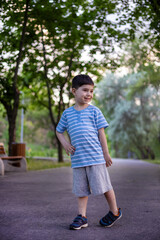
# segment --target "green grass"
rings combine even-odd
[[[160,159],[153,159],[155,160],[148,159],[144,159],[142,160],[153,164],[160,164]]]
[[[42,170],[56,168],[63,167],[67,167],[71,166],[71,163],[69,162],[63,162],[61,163],[52,161],[42,160],[37,160],[30,158],[28,159],[27,160],[27,167],[29,171],[34,170]]]
[[[39,145],[31,143],[27,143],[26,146],[26,156],[29,157],[37,156],[44,157],[56,157],[56,158],[58,157],[57,153],[57,149],[55,148],[49,148],[46,146]],[[66,159],[67,155],[64,149],[63,150],[63,154]]]

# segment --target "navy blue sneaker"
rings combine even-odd
[[[86,217],[82,217],[82,215],[79,215],[74,219],[72,224],[70,224],[70,229],[75,230],[79,230],[84,227],[87,227],[88,225],[87,218]]]
[[[122,217],[122,213],[120,207],[118,210],[118,214],[117,216],[115,215],[110,211],[109,210],[108,214],[103,217],[99,222],[101,226],[106,227],[110,227],[118,220]]]

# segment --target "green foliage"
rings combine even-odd
[[[49,154],[46,150],[43,154],[43,150],[47,148],[47,149],[52,148],[56,145],[54,132],[49,118],[47,110],[41,107],[42,108],[38,108],[35,106],[30,104],[29,98],[25,98],[25,106],[27,110],[25,113],[24,122],[24,140],[27,144],[27,146],[31,144],[35,144],[41,146],[41,149],[35,149],[34,147],[34,151],[38,152],[44,156],[44,154]],[[17,140],[20,139],[21,121],[21,111],[19,111],[17,119],[16,136]],[[32,152],[33,154],[33,150],[32,148]],[[39,153],[38,156],[40,156]]]
[[[15,132],[16,120],[19,104],[20,86],[23,86],[22,80],[18,75],[19,70],[21,61],[24,60],[23,48],[25,47],[25,38],[27,22],[28,19],[29,5],[30,0],[23,1],[19,2],[19,1],[14,2],[10,0],[6,2],[5,1],[1,4],[0,9],[2,11],[1,18],[0,39],[0,43],[2,47],[1,53],[0,76],[0,103],[4,106],[7,116],[9,125],[8,129],[9,141],[9,154],[11,154],[12,149],[12,142],[15,142]]]
[[[117,35],[119,35],[121,31],[115,29],[115,25],[106,19],[107,11],[110,15],[115,12],[116,2],[108,1],[96,1],[92,2],[88,1],[79,1],[62,1],[58,2],[44,1],[37,1],[32,10],[30,16],[32,20],[27,30],[32,29],[32,44],[29,51],[26,54],[27,60],[23,65],[23,72],[22,76],[28,89],[26,90],[31,92],[34,100],[39,104],[48,107],[48,92],[47,88],[50,89],[51,98],[52,105],[55,105],[58,112],[60,101],[64,103],[64,96],[68,96],[69,100],[71,98],[70,89],[70,82],[71,78],[75,73],[84,72],[100,77],[99,69],[104,65],[111,64],[107,54],[104,60],[99,60],[96,56],[96,52],[102,53],[106,53],[106,46],[110,52],[113,51],[113,46],[112,42],[117,39]],[[62,91],[62,95],[61,99],[57,98],[57,91]],[[84,52],[88,52],[88,58],[81,57]],[[102,44],[100,39],[104,40]]]
[[[54,148],[48,148],[50,147],[46,145],[46,146],[41,145],[36,142],[37,143],[27,143],[26,148],[26,156],[29,157],[55,157],[57,158],[57,152],[56,148],[52,149]]]
[[[157,57],[159,58],[160,56],[159,52],[160,48],[160,34],[159,36],[160,28],[160,23],[159,19],[160,13],[160,2],[157,0],[152,1],[148,0],[138,0],[134,1],[119,1],[119,5],[117,9],[117,14],[119,11],[119,14],[116,20],[117,21],[117,25],[126,24],[130,27],[125,29],[125,33],[128,29],[128,33],[130,34],[130,38],[134,40],[137,36],[144,41],[147,42],[154,52]]]
[[[8,143],[8,123],[6,117],[5,119],[2,112],[0,112],[0,142],[4,143],[6,147]]]
[[[109,121],[110,125],[107,131],[112,144],[112,149],[115,149],[115,157],[127,157],[127,153],[130,151],[135,153],[137,158],[152,158],[159,157],[160,153],[159,148],[160,143],[158,139],[159,137],[159,111],[160,99],[157,90],[151,87],[147,87],[144,91],[140,92],[136,92],[132,98],[127,98],[133,85],[136,85],[139,80],[144,74],[140,72],[127,75],[122,78],[118,77],[113,74],[108,74],[104,80],[99,83],[97,87],[96,97],[100,108],[102,108],[107,120]]]
[[[139,79],[131,88],[130,93],[130,97],[134,96],[135,95],[137,91],[142,92],[149,86],[152,86],[158,90],[160,86],[160,67],[158,63],[158,59],[154,53],[153,54],[153,49],[147,44],[141,40],[136,38],[132,44],[131,43],[126,45],[125,50],[122,56],[121,61],[121,66],[123,66],[127,67],[130,71],[132,73],[140,72],[143,73]]]
[[[117,39],[122,40],[119,36],[122,31],[115,29],[115,24],[107,20],[107,13],[114,14],[116,7],[116,3],[112,3],[112,1],[76,1],[62,1],[58,2],[44,1],[37,1],[30,14],[32,21],[28,27],[28,29],[32,29],[32,43],[28,52],[26,52],[26,61],[23,65],[22,76],[25,80],[25,93],[31,95],[31,98],[34,104],[40,105],[48,109],[52,125],[52,131],[54,131],[63,110],[70,105],[70,100],[73,96],[70,94],[71,78],[78,73],[89,73],[99,79],[101,78],[100,69],[109,65],[111,61],[106,52],[106,47],[108,52],[113,52],[113,41],[117,42]],[[98,57],[97,58],[97,53],[103,55],[103,59]],[[82,56],[86,53],[87,57]],[[113,57],[111,62],[114,62]]]
[[[5,107],[10,125],[14,122],[11,117],[17,118],[15,109],[19,107],[19,94],[22,89],[25,94],[30,96],[35,107],[43,108],[44,107],[48,109],[50,114],[52,129],[48,123],[49,129],[53,132],[63,110],[71,104],[72,95],[70,94],[71,78],[78,73],[88,73],[99,81],[105,68],[116,69],[120,63],[118,56],[114,57],[114,46],[121,46],[125,41],[134,40],[137,30],[143,39],[148,39],[152,49],[158,54],[155,50],[159,48],[158,23],[159,9],[159,5],[158,1],[151,1],[145,0],[142,5],[140,1],[129,2],[124,1],[98,0],[93,1],[83,0],[64,1],[38,0],[25,0],[17,1],[9,0],[7,1],[2,1],[0,6],[1,14],[0,42],[1,46],[0,79],[0,102]],[[145,85],[149,83],[158,88],[159,73],[159,69],[155,70],[155,66],[152,63],[148,68],[143,70],[148,78],[142,76],[139,83],[137,82],[130,94],[132,96]],[[33,124],[30,120],[25,126],[25,134],[29,133],[31,138],[33,138],[33,132],[39,130],[34,128]],[[135,50],[136,61],[134,67],[139,62],[146,57],[146,49],[142,49],[141,56],[137,55]],[[140,31],[140,27],[147,18],[149,25],[148,31]],[[25,9],[29,1],[28,18],[25,18]],[[48,138],[50,139],[55,136],[48,131]],[[12,134],[14,135],[15,126],[11,126]],[[16,71],[16,66],[18,66],[18,75],[15,79]],[[26,27],[24,33],[24,40],[22,37],[25,24],[26,21]],[[119,15],[114,22],[115,14]],[[17,126],[17,136],[19,136],[19,130]],[[20,56],[20,65],[17,64]],[[110,111],[114,110],[113,105]],[[113,101],[116,101],[116,95]],[[125,25],[129,23],[127,27]]]

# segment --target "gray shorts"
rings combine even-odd
[[[81,197],[87,196],[91,194],[92,191],[94,195],[104,194],[103,193],[107,192],[112,189],[112,187],[110,179],[107,168],[105,164],[99,164],[101,165],[86,166],[88,167],[73,168],[73,192],[76,196]]]

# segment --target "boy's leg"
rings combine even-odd
[[[113,189],[109,190],[108,192],[104,193],[105,197],[107,201],[111,212],[115,215],[119,214],[118,213],[118,207],[117,206],[115,194]]]
[[[83,215],[81,216],[86,216],[87,204],[88,200],[88,196],[84,197],[79,197],[78,200],[78,208],[79,214]]]
[[[87,197],[78,197],[78,209],[79,213],[77,217],[73,220],[72,224],[70,224],[70,229],[78,230],[80,229],[88,226],[88,222],[86,216],[86,212],[88,199],[88,195]]]
[[[110,210],[104,217],[100,219],[99,223],[104,227],[110,227],[118,220],[122,217],[122,213],[120,207],[118,210],[117,206],[115,194],[113,190],[113,189],[105,193],[104,194],[107,200],[108,204],[110,208]]]

